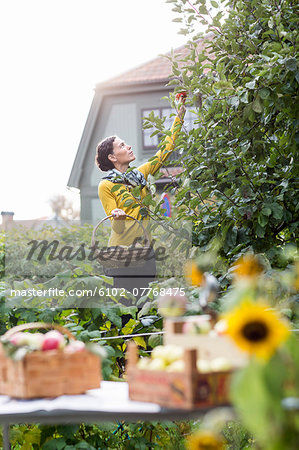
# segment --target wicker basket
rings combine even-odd
[[[95,250],[95,255],[98,260],[104,267],[111,268],[133,267],[140,266],[140,264],[145,257],[149,255],[152,250],[150,243],[149,235],[148,234],[142,223],[132,216],[126,214],[126,217],[130,218],[136,221],[142,229],[144,234],[144,239],[145,243],[143,247],[132,247],[112,246],[105,248]],[[114,216],[110,215],[101,220],[95,227],[92,234],[91,248],[95,248],[96,234],[97,230],[100,225],[106,220]]]
[[[1,344],[0,349],[0,393],[6,395],[17,398],[26,398],[55,397],[67,394],[71,395],[84,393],[86,390],[100,387],[101,375],[101,363],[99,357],[91,353],[86,349],[73,353],[66,353],[62,350],[34,351],[25,355],[23,359],[19,361],[15,361],[7,357]],[[75,338],[69,330],[55,324],[37,323],[29,323],[14,327],[5,333],[5,338],[10,337],[17,332],[29,329],[55,329],[68,336],[71,341],[75,341]]]

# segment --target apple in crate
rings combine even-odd
[[[161,359],[166,363],[164,364],[168,365],[178,360],[183,358],[183,354],[184,352],[183,348],[178,346],[169,344],[164,346],[162,345],[155,347],[152,352],[152,358],[155,359]]]
[[[183,360],[181,359],[175,361],[168,366],[166,370],[169,372],[183,372],[185,369],[185,364]]]
[[[79,352],[84,350],[85,348],[85,344],[81,341],[72,341],[64,348],[64,352],[69,354]]]
[[[148,369],[152,361],[151,358],[148,357],[144,357],[139,359],[137,364],[138,368],[142,370],[144,369]]]
[[[198,372],[203,373],[207,373],[212,371],[212,370],[211,366],[210,361],[202,359],[198,358],[200,359],[197,359],[197,368]]]
[[[182,315],[185,313],[187,304],[187,298],[183,295],[172,295],[174,296],[168,295],[166,295],[162,296],[162,295],[158,297],[158,309],[160,313],[163,317],[177,317]]]
[[[156,359],[152,359],[147,368],[149,370],[158,370],[162,371],[166,369],[167,365],[167,364],[164,359],[160,358],[154,358]]]
[[[42,345],[42,350],[44,351],[60,349],[64,348],[66,343],[65,340],[64,336],[56,330],[51,330],[44,335]]]
[[[212,371],[220,372],[221,371],[227,371],[232,369],[232,365],[228,359],[224,357],[218,357],[216,358],[215,358],[210,362]]]
[[[214,329],[217,335],[224,335],[226,333],[227,329],[227,321],[225,319],[221,319],[214,325]]]

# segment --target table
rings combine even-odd
[[[186,420],[198,417],[212,408],[190,410],[170,409],[164,408],[154,403],[137,402],[129,400],[128,395],[128,384],[125,382],[119,382],[101,381],[101,388],[87,391],[85,395],[66,395],[51,399],[16,400],[6,396],[0,395],[0,422],[3,426],[3,432],[4,450],[9,450],[9,424],[20,423],[41,423],[45,424],[72,423],[92,423],[114,421],[145,421],[182,420]]]

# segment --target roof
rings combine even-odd
[[[172,71],[172,63],[166,56],[173,56],[179,59],[178,63],[179,67],[183,66],[186,62],[182,60],[190,53],[190,49],[185,45],[167,53],[165,56],[160,56],[146,63],[140,65],[126,72],[101,83],[97,84],[97,90],[106,87],[124,86],[148,83],[155,83],[168,82]],[[208,36],[204,39],[200,39],[197,44],[197,51],[199,52],[204,49],[204,44]]]

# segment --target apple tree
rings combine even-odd
[[[194,226],[194,244],[205,250],[209,249],[216,238],[221,240],[221,254],[229,263],[249,249],[265,254],[273,266],[281,266],[280,249],[290,243],[298,243],[299,208],[298,131],[298,85],[299,79],[298,56],[297,9],[296,2],[289,0],[248,0],[206,1],[168,0],[177,16],[173,21],[182,23],[180,32],[188,37],[188,55],[183,57],[168,56],[172,63],[172,79],[170,83],[174,88],[174,94],[183,90],[188,92],[187,104],[191,107],[195,126],[182,132],[177,146],[181,154],[178,164],[185,169],[180,178],[180,185],[175,191],[175,201],[179,211],[178,219],[189,217]]]

